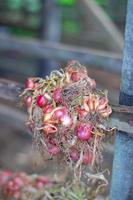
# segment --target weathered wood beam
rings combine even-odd
[[[23,86],[20,84],[16,82],[10,81],[4,79],[0,79],[0,98],[11,101],[15,102],[18,98],[19,94],[22,90]]]
[[[91,67],[98,68],[105,70],[110,71],[117,73],[121,72],[121,63],[122,65],[121,55],[119,55],[112,53],[107,52],[98,50],[93,50],[91,49],[74,46],[64,44],[60,44],[52,42],[43,41],[45,42],[43,42],[40,40],[19,39],[14,37],[7,36],[0,34],[0,50],[3,51],[12,51],[37,58],[45,58],[58,60],[63,61],[67,61],[73,59],[79,60],[82,64],[87,64]]]
[[[129,134],[133,137],[132,131],[133,129],[133,106],[126,106],[112,105],[113,112],[107,123],[104,125],[111,127],[116,127],[117,130],[125,131],[126,130],[128,134]],[[5,79],[0,79],[0,98],[6,99],[7,100],[14,101],[14,102],[18,100],[19,93],[22,91],[23,86],[18,83],[10,81],[4,80]]]

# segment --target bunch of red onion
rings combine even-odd
[[[105,133],[105,129],[101,128],[104,121],[107,120],[112,111],[110,106],[108,104],[108,97],[104,92],[97,89],[95,80],[91,79],[87,74],[87,69],[76,61],[71,61],[64,70],[56,71],[51,72],[50,76],[44,79],[40,78],[28,78],[25,85],[25,89],[21,95],[22,99],[26,106],[29,114],[29,118],[27,123],[29,127],[33,134],[33,139],[36,145],[40,152],[41,148],[41,154],[46,154],[51,157],[56,157],[74,165],[87,165],[91,166],[100,161],[101,157],[100,150],[99,150],[102,138]]]
[[[50,183],[50,182],[47,177],[35,175],[28,175],[24,172],[14,173],[10,171],[0,171],[0,197],[1,195],[4,199],[8,199],[21,200],[23,199],[23,195],[24,191],[27,191],[27,193],[31,191],[33,191],[33,194],[37,193],[40,189],[44,188],[44,186]]]

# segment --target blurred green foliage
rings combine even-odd
[[[70,6],[74,5],[77,1],[78,0],[58,0],[58,3],[63,6]]]

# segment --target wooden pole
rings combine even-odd
[[[118,132],[117,136],[116,137],[115,152],[113,166],[112,182],[111,187],[110,196],[110,200],[132,200],[133,198],[133,138],[128,135],[127,131],[125,132]],[[133,48],[133,2],[132,0],[128,0],[127,18],[126,23],[125,43],[124,56],[122,70],[122,79],[120,93],[120,105],[124,105],[131,106],[133,105]],[[133,120],[133,116],[132,114],[132,118]],[[133,130],[132,128],[132,132],[133,134]]]

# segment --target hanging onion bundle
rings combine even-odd
[[[103,138],[105,138],[109,131],[104,126],[105,121],[107,120],[112,111],[111,107],[109,105],[109,101],[107,96],[107,92],[100,90],[96,87],[96,82],[88,76],[86,68],[76,61],[72,61],[67,64],[66,68],[58,71],[52,71],[51,74],[44,79],[42,78],[31,77],[26,82],[24,91],[20,96],[24,104],[26,105],[29,116],[27,122],[27,124],[32,133],[33,143],[36,149],[41,153],[42,157],[47,156],[51,158],[57,157],[60,161],[68,164],[74,171],[75,177],[81,177],[82,173],[86,167],[90,169],[91,172],[97,172],[101,170],[102,156],[102,144]]]

